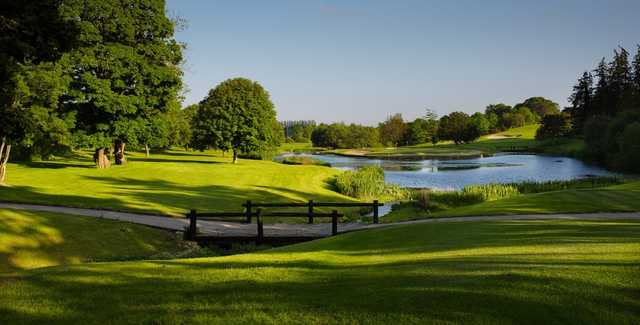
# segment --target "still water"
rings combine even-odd
[[[545,156],[529,154],[516,154],[502,153],[494,156],[474,159],[456,160],[426,160],[418,161],[384,160],[327,155],[301,154],[331,163],[332,167],[340,169],[354,169],[362,166],[373,165],[381,166],[385,173],[385,181],[405,187],[420,188],[433,188],[445,190],[458,189],[471,184],[506,183],[525,181],[537,181],[566,180],[594,176],[610,176],[614,174],[602,168],[586,164],[579,160],[565,157]],[[290,156],[295,154],[286,154],[282,156]]]

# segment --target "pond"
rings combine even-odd
[[[385,173],[385,181],[405,187],[416,188],[432,188],[444,190],[458,189],[471,184],[508,183],[526,181],[536,181],[540,182],[556,180],[567,180],[595,176],[614,176],[615,174],[599,167],[586,164],[580,160],[564,157],[527,154],[503,153],[493,156],[473,159],[457,160],[424,160],[420,161],[384,160],[332,155],[302,154],[297,155],[307,156],[331,163],[333,168],[352,170],[361,166],[374,165],[381,166]],[[297,154],[285,154],[279,157],[290,156]]]

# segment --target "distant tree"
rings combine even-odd
[[[527,99],[522,103],[515,105],[514,108],[516,110],[521,107],[526,107],[530,109],[541,117],[551,114],[559,114],[560,112],[559,105],[552,101],[543,97],[532,97]]]
[[[192,136],[192,124],[198,109],[198,104],[193,104],[179,110],[170,110],[167,115],[167,119],[169,123],[169,146],[183,147],[187,149],[190,147]]]
[[[438,131],[439,139],[446,140],[450,140],[457,144],[465,142],[472,142],[480,136],[478,129],[471,123],[471,119],[466,113],[460,112],[454,112],[441,117]]]
[[[568,116],[564,114],[548,114],[550,115],[545,115],[542,119],[540,128],[536,132],[536,140],[542,140],[554,138],[565,137],[571,133],[571,125],[570,120]]]
[[[277,133],[282,133],[282,129],[278,130],[274,127],[277,123],[275,109],[266,90],[256,82],[241,77],[224,81],[215,88],[211,90],[206,98],[200,102],[198,110],[193,123],[193,147],[199,150],[204,150],[211,147],[223,150],[231,150],[233,154],[233,163],[237,162],[238,153],[248,153],[254,151],[265,150],[275,146],[279,139]]]
[[[406,145],[413,145],[428,142],[429,138],[427,131],[427,120],[420,118],[418,118],[412,122],[406,123],[406,127],[404,136],[402,142]]]
[[[471,123],[481,135],[483,135],[488,134],[491,128],[490,121],[486,118],[485,114],[479,112],[475,112],[471,117]]]
[[[504,104],[501,103],[497,104],[492,104],[487,106],[485,110],[485,114],[490,122],[492,132],[502,131],[510,128],[510,121],[508,118],[505,122],[505,114],[509,114],[513,113],[513,109],[511,106]],[[509,115],[506,116],[509,117]]]
[[[428,121],[431,120],[438,120],[438,115],[436,111],[428,108],[426,108],[425,111],[424,119]]]
[[[385,122],[384,122],[379,125],[380,139],[383,145],[397,146],[401,141],[405,132],[406,125],[405,124],[401,114],[395,114],[388,117]]]

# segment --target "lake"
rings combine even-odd
[[[615,174],[596,166],[586,164],[579,160],[573,158],[527,154],[502,153],[493,156],[474,159],[456,160],[424,160],[420,161],[384,160],[332,155],[302,154],[285,154],[279,157],[296,155],[307,156],[331,163],[333,168],[352,170],[361,166],[374,165],[381,166],[385,173],[385,181],[405,187],[416,188],[432,188],[444,190],[458,189],[471,184],[508,183],[526,181],[539,181],[566,180],[594,176],[614,176]]]

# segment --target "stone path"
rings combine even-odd
[[[544,214],[460,217],[425,219],[404,222],[375,224],[367,224],[355,222],[338,224],[338,233],[400,225],[429,223],[510,220],[567,220],[640,219],[640,212],[632,212],[630,213],[596,213],[574,214]],[[152,215],[93,209],[27,204],[9,203],[0,203],[0,208],[53,212],[124,221],[174,231],[183,231],[189,222],[184,218],[175,218]],[[322,237],[329,236],[331,232],[331,224],[264,224],[264,237]],[[235,222],[213,221],[198,221],[199,231],[204,235],[219,237],[251,237],[256,236],[257,228],[255,224],[244,224]]]

